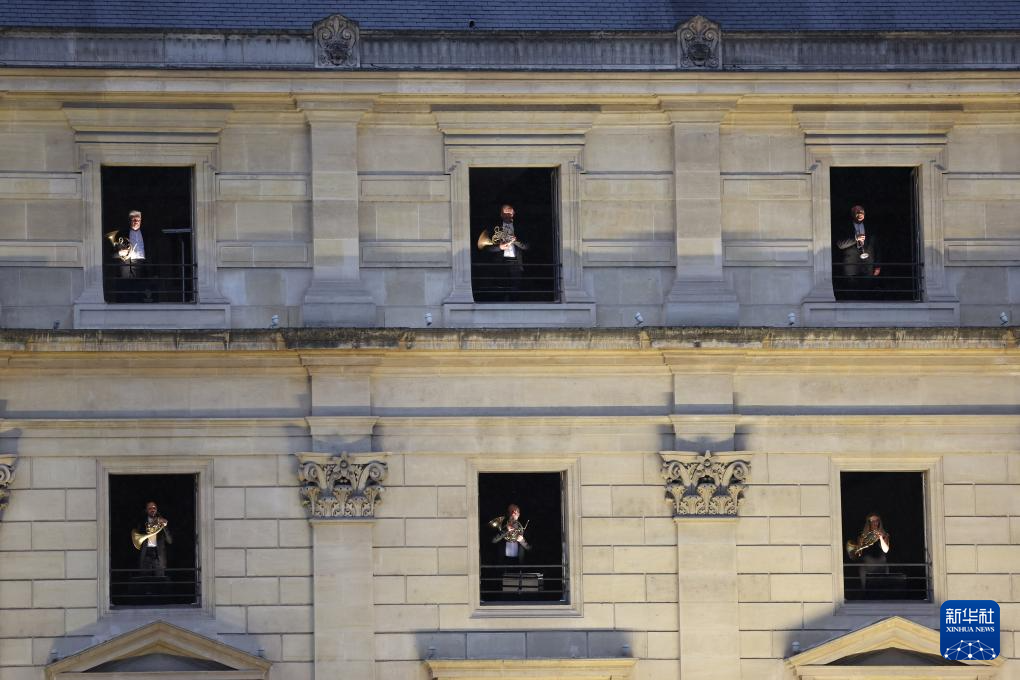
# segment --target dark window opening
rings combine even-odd
[[[101,171],[102,201],[104,297],[110,303],[195,303],[196,275],[193,235],[192,167],[177,167],[104,166]],[[138,210],[142,215],[140,230],[144,259],[140,258],[138,249],[131,249],[131,224],[129,213]]]
[[[846,601],[867,600],[931,600],[931,570],[925,521],[924,473],[919,472],[842,472],[840,478],[841,488],[844,592]]]
[[[197,605],[200,601],[200,576],[197,548],[197,475],[191,474],[109,475],[110,583],[111,605],[115,607],[185,605]],[[150,517],[146,507],[151,502],[156,503],[156,517]],[[160,518],[166,520],[166,526],[159,529]]]
[[[558,170],[554,168],[470,168],[469,181],[473,295],[475,302],[558,302],[560,293],[560,279]],[[514,210],[513,229],[519,245],[509,251],[500,249],[497,228],[502,227],[501,210],[503,205],[512,205]]]
[[[568,560],[564,522],[564,474],[556,472],[543,473],[480,473],[478,481],[480,529],[480,600],[482,605],[569,602]],[[511,504],[519,508],[517,533],[511,523]],[[523,535],[523,540],[517,541],[517,535]]]
[[[837,167],[830,170],[833,276],[833,289],[836,300],[855,301],[920,301],[923,296],[923,267],[919,220],[918,168],[909,167]],[[858,205],[864,208],[865,244],[857,245],[851,209]]]

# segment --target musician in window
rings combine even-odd
[[[521,509],[515,504],[510,504],[507,509],[507,514],[493,519],[488,524],[498,532],[491,541],[500,545],[499,561],[505,563],[523,563],[525,551],[531,548],[525,539],[524,533],[527,528],[527,522],[521,524],[520,519]]]
[[[859,576],[862,590],[867,588],[867,580],[869,575],[887,573],[887,555],[891,548],[891,540],[889,535],[885,530],[880,516],[876,513],[871,513],[866,517],[865,522],[856,540],[848,540],[846,546],[848,557],[853,561],[859,560],[864,563],[859,567]]]
[[[496,279],[502,279],[501,287],[509,300],[511,294],[520,290],[524,264],[523,251],[528,250],[528,245],[517,238],[514,225],[515,210],[511,204],[503,204],[500,209],[501,223],[491,230],[483,230],[477,242],[477,248],[492,255]]]
[[[846,237],[837,241],[836,245],[841,252],[843,262],[841,270],[836,272],[846,277],[843,288],[858,290],[868,290],[870,277],[878,277],[882,271],[878,259],[878,239],[873,228],[865,229],[865,211],[862,205],[854,205],[851,209],[851,220],[846,233]]]
[[[139,551],[139,572],[141,577],[154,577],[160,579],[164,579],[167,566],[167,545],[173,542],[168,526],[168,520],[159,514],[157,504],[153,501],[148,501],[146,505],[146,514],[144,519],[132,533],[132,540],[134,545]]]
[[[139,286],[136,282],[144,276],[143,266],[146,258],[144,238],[141,230],[142,222],[142,213],[137,210],[133,210],[128,213],[129,221],[129,228],[126,232],[118,231],[107,232],[106,236],[114,248],[114,258],[120,261],[119,273],[121,281],[121,292],[125,302],[139,302]]]

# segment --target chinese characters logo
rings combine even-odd
[[[976,660],[991,661],[1000,653],[1000,608],[996,602],[989,600],[948,600],[941,605],[940,628],[941,654],[947,659],[961,661]]]

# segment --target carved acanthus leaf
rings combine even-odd
[[[312,519],[344,518],[374,518],[376,505],[380,502],[384,488],[381,483],[386,478],[387,466],[383,461],[375,460],[360,463],[353,462],[346,452],[332,458],[310,454],[298,454],[299,466],[298,477],[302,485],[300,489],[303,505],[307,508]]]
[[[736,516],[750,470],[749,463],[743,460],[723,462],[713,458],[709,450],[702,455],[696,455],[679,459],[663,459],[661,474],[666,482],[666,501],[673,503],[674,517],[691,516]]]
[[[15,458],[12,456],[0,456],[0,516],[8,505],[10,494],[8,488],[14,479],[15,471]]]

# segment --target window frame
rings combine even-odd
[[[469,604],[470,618],[563,617],[580,617],[583,609],[580,529],[580,481],[577,458],[549,457],[522,458],[518,457],[486,457],[469,459],[467,484],[468,558]],[[480,473],[559,473],[564,477],[562,504],[564,523],[562,527],[567,551],[566,557],[569,587],[567,602],[533,604],[495,603],[481,604],[480,591],[480,531],[481,521],[478,503],[478,481]]]
[[[940,458],[900,456],[877,459],[870,457],[833,457],[831,464],[830,496],[833,525],[832,535],[833,583],[834,603],[837,614],[900,615],[937,616],[940,603],[946,599],[947,589],[946,579],[942,464]],[[932,600],[927,602],[898,600],[870,600],[846,601],[844,589],[844,566],[843,553],[841,472],[914,472],[923,474],[925,532],[931,558],[931,584]]]
[[[199,458],[177,457],[159,460],[137,457],[126,457],[113,459],[99,459],[97,481],[98,511],[97,517],[98,543],[98,572],[97,576],[99,616],[137,616],[137,612],[158,612],[167,610],[167,606],[112,607],[110,587],[110,521],[109,476],[114,475],[143,475],[182,474],[195,475],[197,479],[196,509],[196,527],[198,539],[196,555],[200,572],[199,587],[199,600],[197,606],[189,607],[187,611],[199,611],[212,616],[214,611],[214,569],[213,464],[211,460]]]

